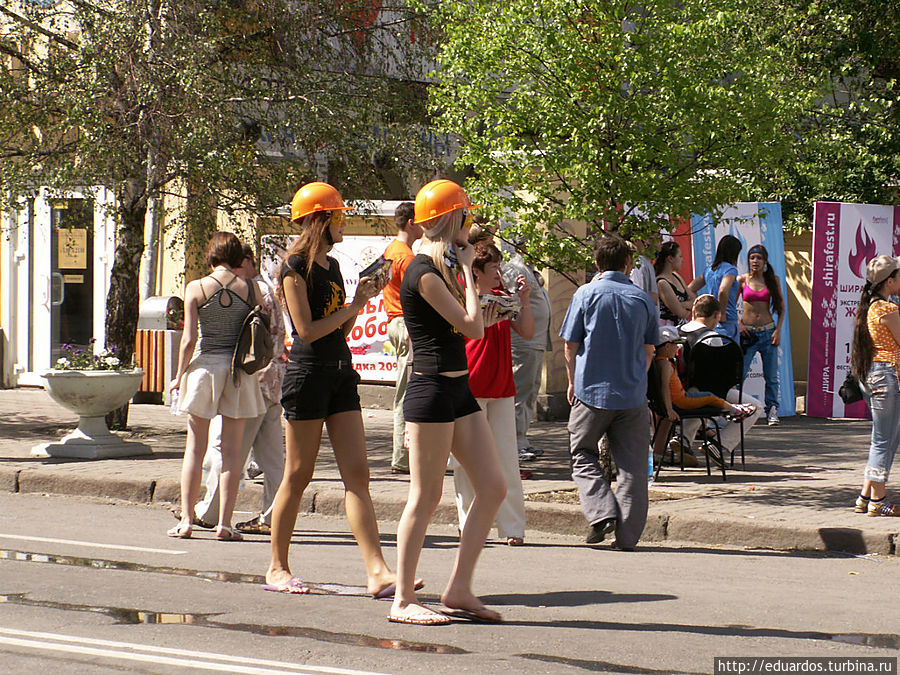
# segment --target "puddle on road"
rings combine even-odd
[[[336,644],[435,654],[469,654],[467,650],[450,645],[383,638],[363,634],[343,633],[298,626],[227,623],[213,619],[219,614],[187,614],[164,612],[156,612],[131,608],[85,605],[27,598],[26,594],[0,595],[0,604],[6,603],[24,606],[95,613],[108,616],[121,624],[180,624],[249,633],[262,636],[299,637]]]
[[[247,574],[223,571],[196,570],[165,566],[157,566],[98,558],[91,558],[53,554],[38,553],[14,550],[0,550],[0,560],[9,560],[23,562],[35,562],[107,570],[117,570],[165,574],[231,583],[246,583],[258,585],[265,584],[265,577],[261,575]],[[350,596],[368,596],[366,588],[361,586],[326,583],[319,584],[307,583],[314,593]]]

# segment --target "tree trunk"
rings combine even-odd
[[[119,221],[117,226],[115,256],[111,272],[110,285],[107,301],[105,329],[107,349],[115,347],[123,363],[132,363],[135,350],[136,334],[139,312],[139,273],[144,244],[144,227],[146,206],[130,207],[120,202],[118,214]],[[110,413],[106,418],[110,429],[126,429],[128,419],[128,403],[121,408]]]

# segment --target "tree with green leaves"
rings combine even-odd
[[[460,134],[460,162],[470,166],[472,177],[467,184],[478,199],[514,216],[513,232],[526,238],[532,254],[562,270],[582,269],[589,263],[591,246],[567,224],[584,220],[591,231],[626,228],[638,238],[669,224],[669,215],[711,212],[737,200],[755,199],[762,169],[789,158],[796,126],[820,95],[806,77],[798,77],[787,53],[791,15],[772,2],[751,0],[648,0],[634,3],[615,0],[474,0],[429,5],[430,17],[445,39],[440,43],[438,82],[429,101],[438,126]]]
[[[115,194],[116,239],[105,321],[107,345],[116,344],[125,360],[133,354],[139,302],[138,280],[148,206],[170,193],[189,196],[183,230],[188,239],[206,238],[214,226],[216,210],[264,214],[287,202],[300,183],[316,179],[316,162],[326,157],[345,194],[380,183],[377,172],[389,163],[404,170],[422,158],[412,132],[424,118],[424,87],[420,82],[423,59],[410,35],[409,12],[400,8],[382,12],[382,3],[370,0],[295,3],[288,0],[69,0],[65,2],[22,0],[0,5],[0,208],[12,208],[44,186],[59,194],[74,188],[106,187]]]
[[[793,20],[785,59],[793,62],[798,72],[820,88],[822,96],[807,112],[798,130],[789,160],[775,166],[765,178],[766,198],[782,201],[786,224],[796,230],[811,226],[812,203],[818,200],[866,203],[896,203],[900,181],[900,31],[900,4],[873,0],[795,0],[788,5]]]

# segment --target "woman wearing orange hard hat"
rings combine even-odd
[[[375,514],[369,490],[369,472],[358,388],[359,377],[353,369],[346,339],[365,303],[380,291],[381,281],[373,278],[361,279],[353,301],[346,304],[343,279],[337,261],[326,254],[343,238],[343,211],[348,209],[337,190],[326,183],[314,182],[299,188],[291,203],[292,221],[301,233],[286,253],[277,292],[286,308],[293,340],[282,389],[282,401],[286,420],[286,461],[284,475],[273,504],[271,558],[264,589],[288,593],[309,593],[309,587],[291,573],[287,555],[302,496],[312,477],[323,427],[327,428],[346,493],[346,513],[366,565],[368,591],[377,598],[393,595],[395,576],[383,559]]]
[[[483,412],[469,389],[465,338],[481,339],[485,325],[497,321],[493,304],[483,317],[472,271],[473,247],[467,244],[467,210],[474,208],[464,190],[451,180],[436,180],[424,186],[416,197],[414,222],[423,226],[424,238],[418,254],[408,266],[401,285],[400,298],[412,346],[411,373],[404,400],[404,411],[410,442],[410,493],[398,527],[398,562],[397,589],[389,617],[389,621],[421,625],[447,624],[452,616],[482,622],[501,622],[502,615],[485,607],[471,589],[474,567],[506,491],[492,435]],[[460,534],[460,543],[452,575],[441,597],[441,614],[419,604],[415,592],[415,572],[429,522],[441,498],[444,475],[451,452],[470,476],[476,496]]]

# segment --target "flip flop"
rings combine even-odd
[[[372,598],[378,600],[382,599],[393,598],[396,590],[396,584],[391,583],[382,590],[372,594]],[[424,585],[424,581],[420,579],[416,579],[414,586],[414,590],[420,590]]]
[[[451,618],[464,620],[476,623],[503,623],[503,618],[499,613],[486,607],[483,607],[476,610],[443,607],[441,610],[444,615]]]
[[[398,615],[388,615],[389,622],[425,626],[447,625],[451,623],[451,618],[435,612],[428,611],[408,616]]]
[[[268,584],[262,585],[262,589],[266,591],[291,594],[306,594],[310,593],[310,589],[302,580],[297,577],[292,577],[287,583],[282,585]]]
[[[190,539],[192,535],[192,526],[185,523],[180,523],[167,531],[167,536],[175,538]]]

